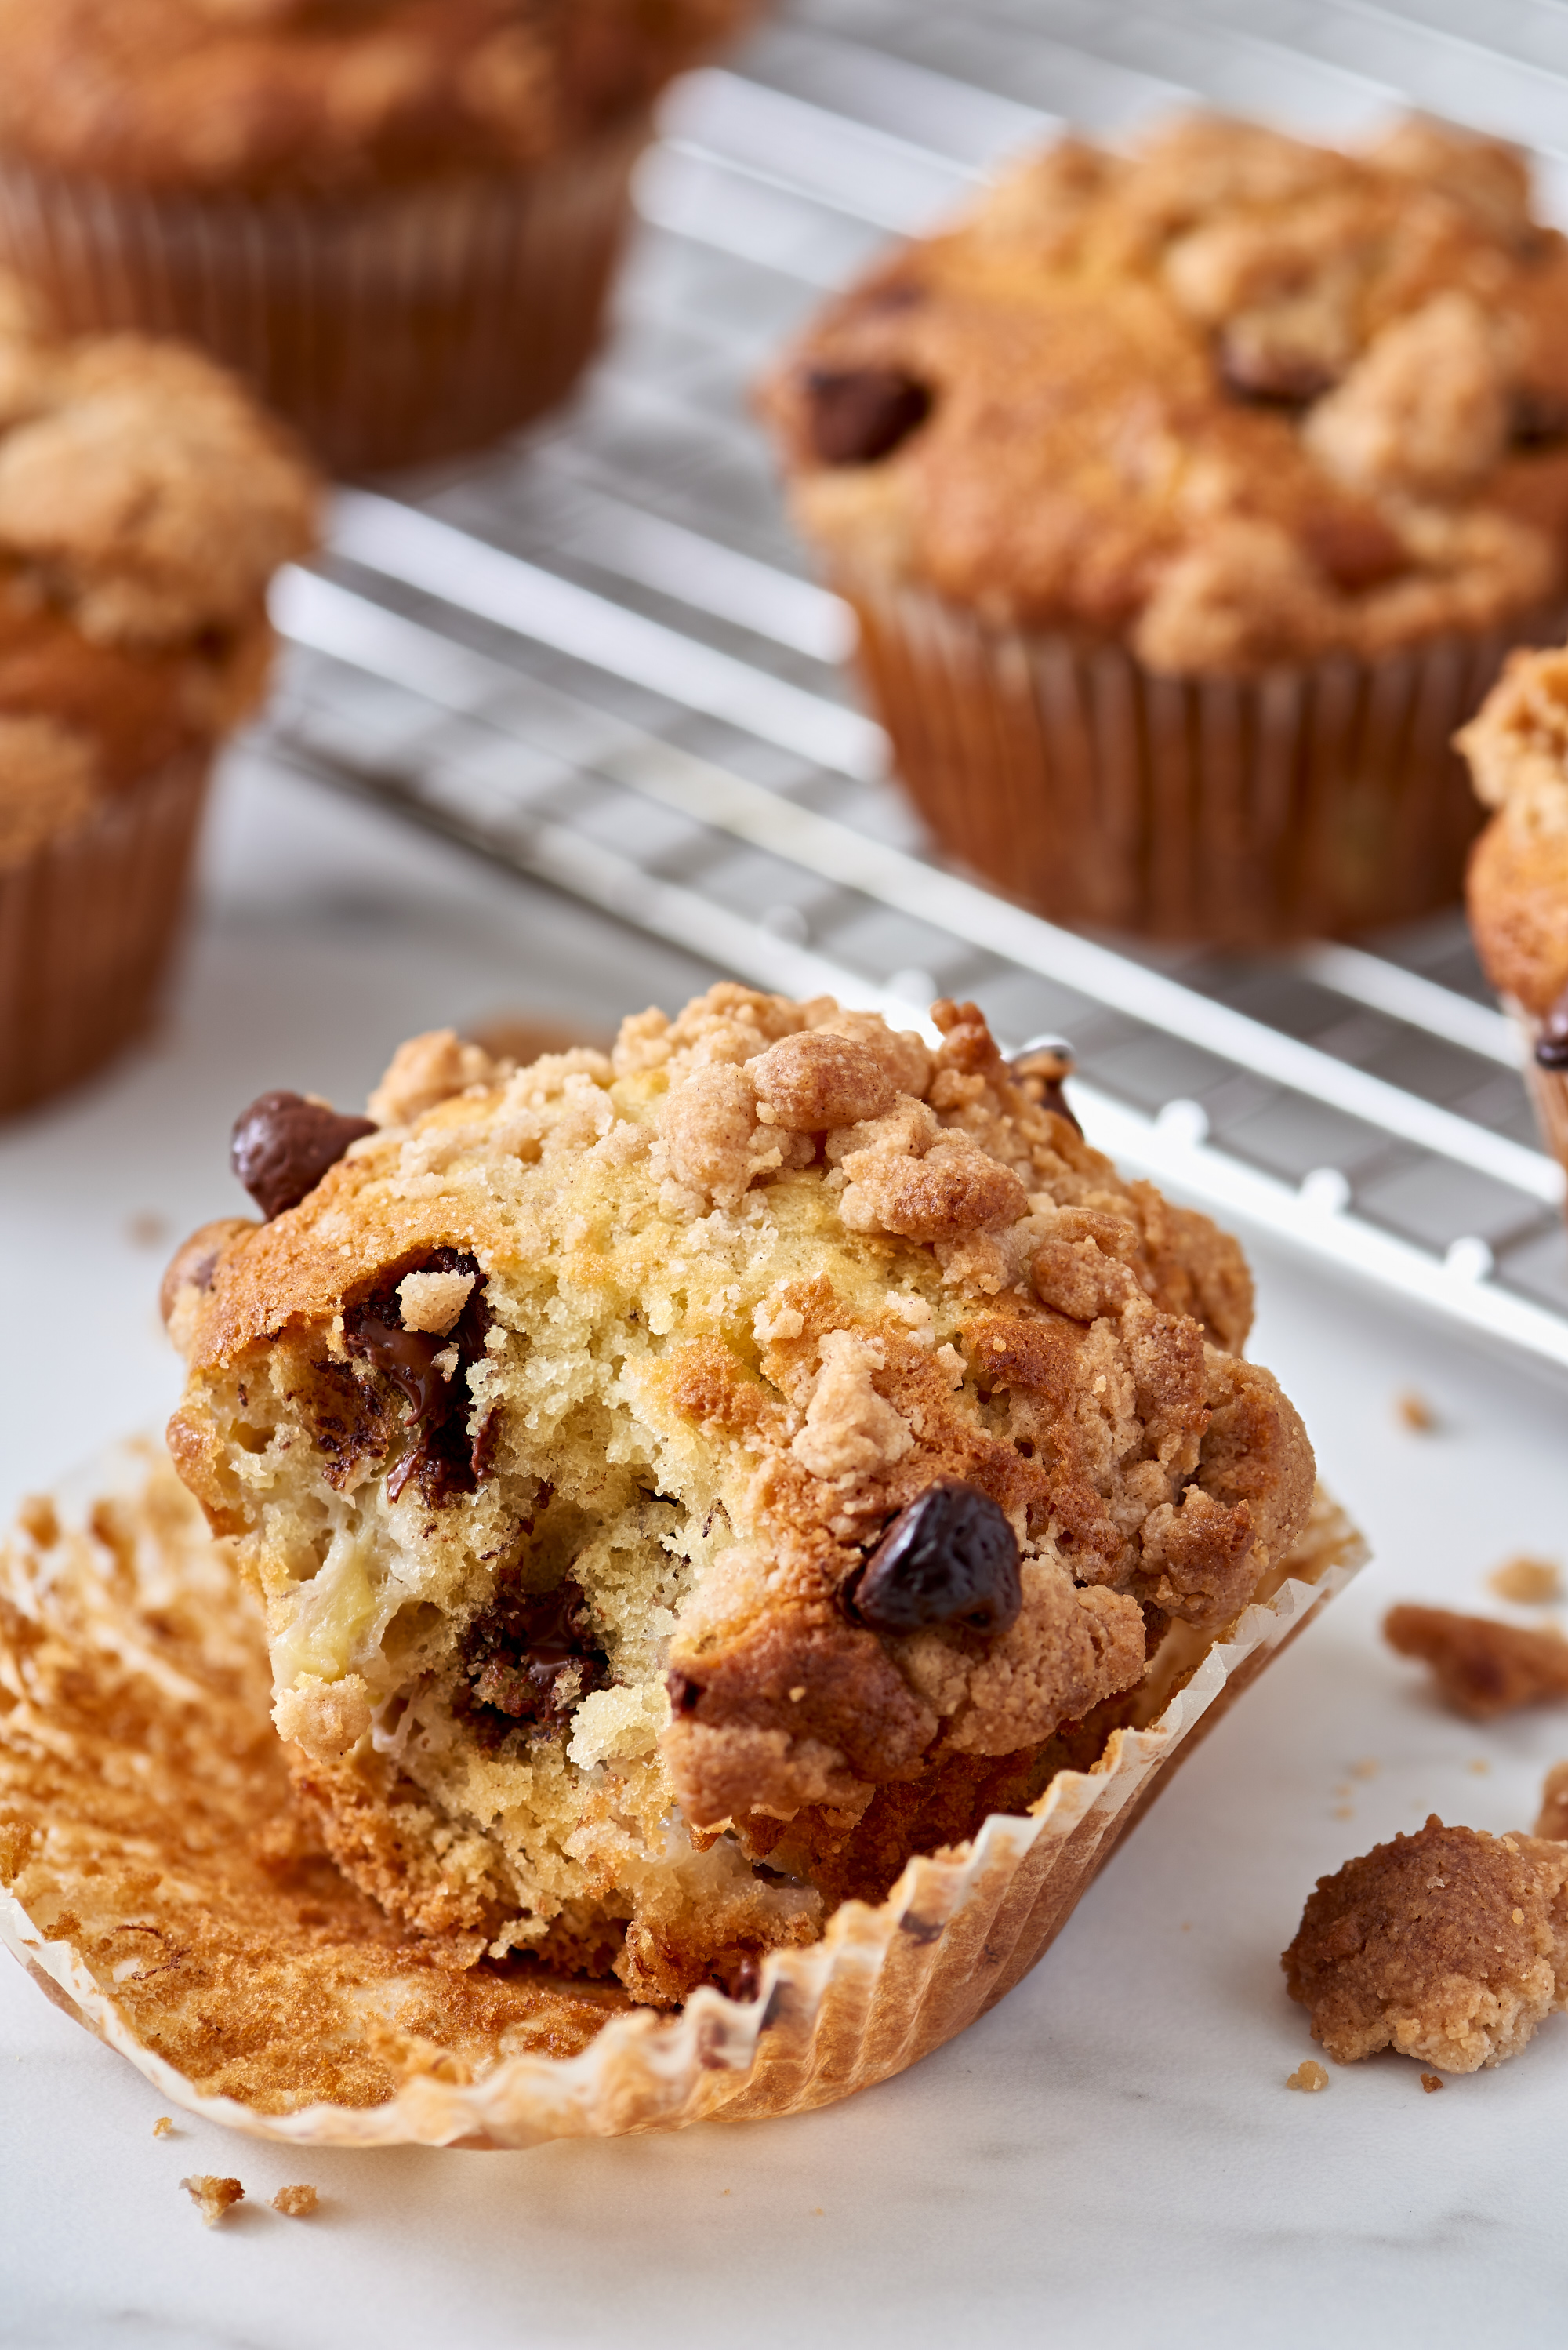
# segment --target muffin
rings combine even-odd
[[[1425,121],[1407,122],[1364,154],[1343,154],[1235,121],[1181,120],[1125,156],[1067,139],[1012,173],[950,231],[909,245],[829,307],[763,389],[800,524],[859,618],[859,669],[904,778],[941,846],[999,888],[1057,920],[1238,947],[1408,919],[1457,899],[1476,816],[1449,736],[1480,702],[1505,651],[1562,609],[1568,512],[1568,243],[1533,217],[1525,163],[1510,149]]]
[[[1480,800],[1495,812],[1471,854],[1467,889],[1470,927],[1488,978],[1521,1024],[1526,1045],[1525,1071],[1545,1140],[1568,1170],[1568,650],[1516,652],[1476,719],[1459,736]]]
[[[705,1984],[744,1992],[767,1952],[815,1944],[843,1903],[881,1903],[912,1856],[961,1844],[993,1814],[1023,1814],[1068,1767],[1110,1771],[1116,1727],[1151,1719],[1254,1598],[1276,1591],[1314,1504],[1313,1451],[1273,1378],[1242,1359],[1251,1283],[1234,1241],[1116,1170],[1000,1054],[973,1005],[936,1005],[937,1049],[867,1014],[719,985],[672,1021],[653,1011],[625,1023],[612,1055],[576,1049],[514,1070],[446,1035],[405,1046],[360,1121],[286,1094],[251,1106],[235,1129],[235,1163],[266,1219],[200,1232],[170,1267],[164,1307],[190,1373],[168,1436],[172,1461],[265,1607],[275,1707],[304,1814],[344,1873],[406,1934],[431,1939],[459,1967],[521,1954],[556,1972],[618,1979],[635,2004],[673,2006]]]
[[[273,570],[313,542],[314,479],[285,434],[261,414],[240,387],[196,353],[133,337],[60,343],[42,336],[16,291],[0,280],[0,1113],[15,1110],[86,1076],[146,1024],[173,939],[215,744],[261,697],[272,649],[265,598]]]
[[[34,284],[69,331],[133,328],[188,337],[236,369],[340,471],[421,463],[485,442],[562,398],[592,350],[628,213],[628,181],[657,90],[744,14],[744,0],[0,0],[0,255]]]

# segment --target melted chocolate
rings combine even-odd
[[[1542,1067],[1553,1072],[1568,1070],[1568,988],[1565,988],[1545,1015],[1536,1038],[1533,1050],[1536,1062]]]
[[[233,1131],[230,1151],[233,1170],[268,1222],[300,1203],[344,1155],[353,1141],[379,1130],[370,1119],[339,1115],[328,1107],[288,1091],[273,1091],[257,1097],[239,1116]]]
[[[1004,1632],[1016,1621],[1023,1604],[1019,1549],[1011,1523],[996,1502],[971,1483],[951,1478],[936,1482],[897,1516],[866,1564],[846,1581],[842,1595],[851,1613],[873,1631],[896,1636],[938,1627],[959,1625],[989,1636]]]
[[[888,457],[929,415],[933,400],[929,388],[896,368],[867,368],[849,370],[815,369],[806,378],[811,445],[820,463],[834,466],[868,464]]]
[[[418,1476],[424,1499],[438,1507],[457,1493],[472,1491],[487,1467],[489,1419],[471,1440],[467,1425],[472,1404],[466,1372],[485,1356],[484,1340],[493,1321],[482,1294],[476,1260],[468,1253],[441,1247],[344,1314],[345,1346],[351,1356],[366,1360],[398,1389],[409,1408],[407,1428],[414,1441],[388,1478],[389,1497],[395,1500],[411,1476]],[[442,1336],[404,1330],[396,1288],[410,1271],[462,1273],[475,1275],[475,1284],[455,1326]],[[455,1347],[457,1361],[450,1376],[437,1360]]]
[[[514,1575],[500,1577],[493,1603],[469,1626],[462,1648],[463,1680],[456,1707],[485,1747],[493,1747],[514,1729],[524,1726],[539,1736],[564,1730],[580,1700],[608,1682],[608,1661],[595,1638],[591,1612],[579,1585],[569,1576],[549,1592],[531,1595],[519,1590]]]

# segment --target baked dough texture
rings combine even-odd
[[[1345,153],[1242,122],[1198,116],[1164,125],[1126,154],[1068,138],[1022,165],[950,229],[901,249],[815,321],[763,391],[804,527],[849,588],[918,582],[996,628],[1058,630],[1127,644],[1149,671],[1185,677],[1245,676],[1345,650],[1367,660],[1452,632],[1481,631],[1548,605],[1562,590],[1568,538],[1568,243],[1533,214],[1526,163],[1511,149],[1431,121],[1407,122],[1365,152]]]
[[[1307,1523],[1314,1467],[1301,1421],[1269,1374],[1242,1360],[1251,1287],[1234,1242],[1113,1169],[1001,1054],[973,1005],[936,1005],[937,1049],[871,1015],[720,984],[673,1020],[653,1011],[625,1022],[612,1055],[575,1049],[514,1069],[445,1035],[405,1045],[371,1101],[379,1124],[296,1205],[263,1226],[231,1223],[195,1236],[171,1266],[165,1305],[190,1377],[169,1434],[172,1459],[265,1607],[279,1730],[294,1747],[296,1791],[340,1867],[400,1925],[471,1953],[533,1952],[553,1968],[618,1976],[636,2002],[672,2004],[705,1981],[743,1989],[766,1949],[815,1939],[837,1901],[882,1898],[911,1853],[961,1840],[991,1811],[1024,1809],[1082,1739],[1091,1761],[1170,1619],[1213,1631],[1232,1619]],[[853,1581],[896,1515],[945,1480],[1008,1521],[1018,1545],[1022,1604],[1004,1626],[943,1620],[877,1634],[857,1616]]]
[[[1477,795],[1495,814],[1473,850],[1467,882],[1468,909],[1480,959],[1493,987],[1520,1005],[1532,1021],[1545,1018],[1568,987],[1568,649],[1514,652],[1479,714],[1456,738],[1470,766]]]

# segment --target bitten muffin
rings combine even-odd
[[[658,89],[744,16],[747,0],[0,0],[0,251],[73,331],[133,327],[187,336],[240,370],[341,470],[421,462],[493,439],[564,395],[591,350],[628,213],[628,182]]]
[[[260,698],[272,650],[265,593],[275,567],[313,543],[315,483],[293,445],[234,382],[194,352],[131,337],[62,344],[45,336],[16,290],[0,279],[0,1112],[13,1110],[84,1076],[145,1024],[172,941],[214,744]]]
[[[1525,1070],[1545,1140],[1568,1169],[1568,649],[1514,654],[1478,717],[1459,735],[1480,799],[1495,812],[1472,853],[1466,888],[1470,925],[1486,975],[1520,1023],[1527,1046]]]
[[[1012,174],[951,230],[909,245],[826,310],[763,390],[801,525],[860,619],[860,669],[906,779],[942,844],[1001,887],[1055,917],[1180,938],[1250,944],[1416,915],[1457,899],[1475,817],[1447,735],[1480,702],[1507,643],[1562,605],[1568,531],[1568,243],[1534,218],[1525,162],[1510,149],[1427,121],[1408,121],[1364,154],[1339,153],[1241,122],[1196,118],[1168,126],[1125,156],[1067,139]]]
[[[235,1163],[269,1220],[198,1232],[170,1267],[164,1307],[190,1374],[169,1438],[174,1463],[265,1604],[281,1734],[294,1743],[297,1790],[341,1867],[400,1921],[471,1956],[520,1950],[563,1969],[617,1973],[637,2001],[670,2003],[707,1979],[735,1989],[767,1948],[814,1939],[839,1899],[883,1898],[909,1855],[971,1835],[989,1811],[1024,1808],[1071,1755],[1092,1761],[1168,1628],[1230,1624],[1296,1542],[1313,1503],[1313,1452],[1272,1376],[1242,1360],[1251,1284],[1235,1242],[1116,1171],[998,1050],[973,1005],[936,1005],[937,1048],[826,999],[801,1004],[724,983],[680,1014],[628,1019],[611,1055],[578,1049],[514,1070],[445,1035],[404,1047],[360,1121],[286,1095],[254,1104],[236,1129]]]

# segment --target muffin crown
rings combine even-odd
[[[1128,642],[1150,669],[1173,674],[1245,674],[1345,648],[1368,656],[1532,608],[1560,589],[1568,530],[1568,244],[1533,218],[1526,166],[1511,149],[1426,121],[1407,123],[1365,154],[1341,153],[1238,122],[1199,118],[1178,122],[1125,157],[1068,140],[1012,173],[950,231],[913,244],[830,308],[764,390],[804,522],[846,577],[919,581],[1001,625],[1052,626]]]
[[[1469,760],[1478,795],[1495,814],[1472,853],[1467,883],[1468,908],[1478,950],[1491,984],[1538,1022],[1560,1006],[1568,985],[1568,650],[1515,652],[1478,716],[1455,738]]]

